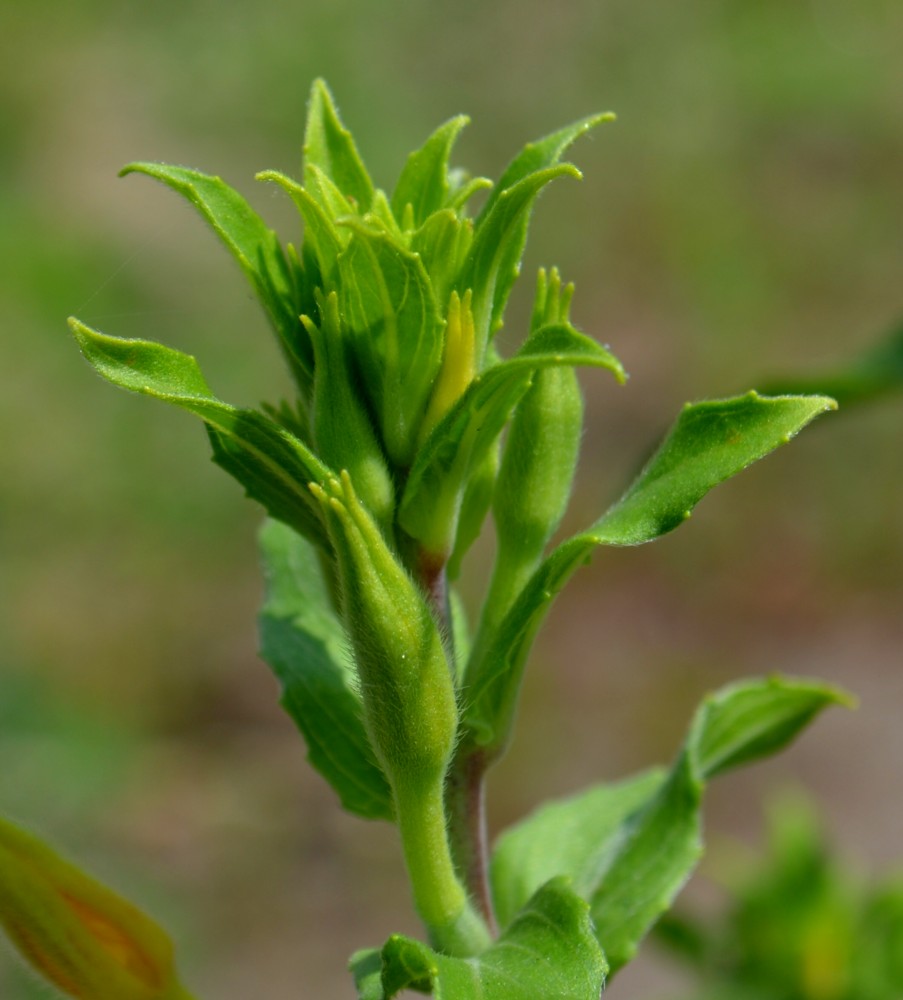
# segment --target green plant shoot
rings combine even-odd
[[[391,192],[375,185],[324,83],[317,81],[311,93],[300,178],[265,170],[258,179],[279,186],[298,208],[302,239],[284,245],[240,195],[218,177],[177,166],[135,162],[121,172],[153,178],[186,198],[234,258],[258,298],[294,381],[293,398],[258,410],[236,408],[214,395],[194,358],[158,343],[117,338],[69,321],[88,364],[112,384],[181,407],[204,422],[215,459],[269,515],[260,537],[268,594],[260,619],[262,654],[282,683],[283,704],[307,743],[310,760],[351,813],[396,824],[415,906],[426,928],[427,943],[394,935],[383,947],[358,951],[350,964],[360,998],[385,1000],[408,988],[450,1000],[597,1000],[605,979],[626,963],[686,880],[701,851],[700,806],[709,779],[781,748],[841,693],[818,683],[775,678],[736,684],[704,700],[671,767],[651,771],[544,808],[501,836],[493,852],[487,841],[484,788],[487,772],[508,748],[530,647],[556,595],[598,547],[647,543],[681,525],[708,491],[781,445],[836,404],[824,395],[756,395],[688,404],[638,478],[585,530],[550,546],[569,499],[582,433],[583,407],[578,370],[614,391],[626,376],[619,360],[572,320],[572,290],[555,269],[540,272],[532,317],[517,349],[503,357],[495,339],[518,274],[533,208],[547,185],[581,176],[563,157],[577,139],[613,119],[608,113],[589,117],[524,147],[494,183],[450,167],[453,145],[467,118],[442,124],[409,159]],[[496,523],[496,563],[471,630],[456,589],[463,560],[489,517]],[[75,995],[88,1000],[181,996],[96,986],[88,980]],[[0,915],[15,904],[0,870]]]

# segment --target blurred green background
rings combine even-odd
[[[297,175],[306,96],[313,76],[326,76],[378,184],[390,188],[406,154],[443,120],[464,110],[473,117],[455,160],[493,178],[523,143],[593,111],[613,109],[620,118],[573,148],[584,182],[559,181],[541,198],[507,332],[521,335],[537,266],[555,264],[577,285],[574,321],[611,346],[632,374],[626,389],[590,374],[584,463],[568,527],[583,526],[611,501],[686,399],[738,393],[773,375],[833,368],[877,340],[903,313],[903,6],[893,0],[618,0],[288,3],[0,0],[0,733],[0,811],[40,831],[155,913],[180,941],[186,975],[199,995],[226,1000],[350,997],[347,954],[397,931],[416,932],[392,829],[347,818],[304,760],[303,747],[276,704],[277,686],[256,656],[254,617],[262,595],[253,537],[261,515],[209,461],[205,434],[188,417],[104,386],[83,363],[64,326],[69,313],[116,335],[154,338],[197,355],[214,390],[237,405],[277,398],[287,385],[275,348],[237,269],[187,207],[158,184],[115,172],[132,159],[159,159],[221,173],[288,239],[296,238],[294,208],[252,174],[270,166]],[[711,496],[682,530],[648,549],[605,552],[578,576],[554,612],[530,671],[517,741],[491,787],[493,827],[512,821],[539,800],[670,757],[698,698],[713,685],[747,674],[781,671],[827,677],[861,696],[860,711],[829,715],[787,755],[711,789],[709,834],[759,838],[763,792],[790,778],[813,790],[842,849],[876,870],[900,858],[903,674],[903,397],[824,418],[795,443]],[[648,953],[614,983],[611,994],[631,1000],[673,995],[668,969]],[[0,952],[0,997],[33,996],[11,959]]]

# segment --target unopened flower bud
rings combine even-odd
[[[364,719],[371,745],[393,788],[432,790],[443,781],[454,744],[457,721],[457,708],[452,678],[439,629],[423,594],[409,577],[355,493],[350,475],[344,471],[338,479],[310,487],[322,504],[338,562],[345,626],[354,650],[364,708]]]
[[[139,909],[59,856],[40,839],[0,819],[0,924],[28,962],[60,991],[78,1000],[192,1000],[177,978],[171,942],[165,932]]]

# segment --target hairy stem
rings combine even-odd
[[[448,776],[446,787],[446,807],[449,817],[449,834],[454,862],[471,896],[479,907],[490,930],[494,935],[496,928],[488,872],[488,837],[485,802],[485,776],[491,762],[485,751],[470,745],[462,744],[458,749]]]
[[[396,788],[396,808],[405,859],[413,890],[416,908],[429,931],[432,943],[439,950],[455,956],[468,957],[481,953],[490,945],[491,939],[486,923],[473,907],[456,873],[449,846],[442,789],[437,787],[434,794],[425,794],[421,788],[407,793]]]

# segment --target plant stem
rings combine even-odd
[[[448,776],[446,791],[446,802],[449,818],[451,847],[456,867],[461,874],[472,897],[476,901],[491,932],[495,935],[496,927],[488,875],[488,838],[485,802],[485,776],[491,762],[485,751],[471,745],[462,744],[458,749]]]
[[[442,786],[431,792],[418,788],[407,790],[396,789],[396,811],[406,864],[412,885],[416,908],[429,931],[432,943],[437,949],[454,956],[468,957],[481,953],[491,944],[491,936],[485,922],[472,906],[456,873],[449,846]]]

